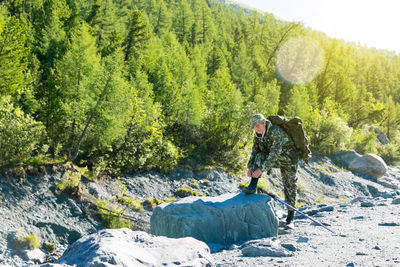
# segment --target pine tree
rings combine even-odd
[[[26,24],[22,21],[14,17],[8,18],[0,12],[0,64],[1,68],[0,77],[0,95],[12,95],[17,96],[18,94],[22,94],[28,90],[27,77],[28,73],[28,60],[29,50],[26,46]]]
[[[311,107],[307,88],[303,85],[299,86],[293,86],[285,114],[289,117],[293,117],[296,116],[300,117],[303,121],[306,121],[310,119],[311,113]]]
[[[132,14],[129,24],[128,30],[128,34],[126,38],[124,43],[125,57],[125,62],[132,58],[137,59],[140,57],[146,47],[151,36],[151,33],[149,29],[149,25],[147,20],[142,14],[139,10],[135,10]]]
[[[158,6],[156,10],[157,11],[153,16],[154,34],[158,34],[164,31],[168,30],[172,22],[170,13],[169,12],[163,0],[159,0]]]

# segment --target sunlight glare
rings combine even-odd
[[[292,84],[304,84],[314,79],[320,72],[324,63],[324,53],[322,48],[316,41],[311,38],[302,36],[303,37],[297,37],[290,39],[279,48],[275,62],[276,71],[283,80]]]

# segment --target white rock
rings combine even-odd
[[[366,154],[361,157],[354,160],[350,163],[350,168],[354,171],[366,174],[377,179],[382,176],[387,172],[388,168],[386,164],[381,157],[378,156],[370,153]]]
[[[39,249],[35,249],[33,250],[26,250],[22,251],[22,255],[25,261],[31,261],[37,263],[41,263],[45,262],[46,254]]]
[[[213,260],[208,247],[205,243],[190,237],[175,239],[157,236],[153,236],[141,231],[135,231],[126,228],[122,229],[112,229],[102,230],[97,233],[81,238],[71,245],[59,259],[54,264],[64,264],[76,266],[139,266],[168,266],[176,264],[186,266],[206,266],[212,264]]]
[[[189,197],[170,203],[165,203],[156,207],[151,218],[151,233],[155,235],[161,235],[171,237],[177,237],[190,236],[208,243],[220,244],[227,245],[248,240],[276,236],[278,229],[278,220],[273,207],[275,204],[269,196],[260,194],[246,195],[243,192],[238,194],[226,194],[215,197]]]
[[[338,151],[334,151],[331,155],[332,160],[337,164],[343,166],[344,166],[347,168],[350,164],[351,162],[361,157],[360,153],[359,155],[355,150],[347,150],[343,151],[339,150]]]
[[[264,256],[273,257],[287,257],[292,256],[295,254],[294,253],[281,246],[280,242],[265,238],[266,239],[261,239],[247,242],[242,245],[241,249],[243,256],[252,257],[266,257]]]

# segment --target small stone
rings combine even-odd
[[[290,230],[286,230],[282,228],[279,228],[278,231],[278,235],[284,235],[289,234],[292,232]]]
[[[385,193],[381,195],[380,196],[385,199],[392,198],[393,198],[392,194],[388,193]]]
[[[293,252],[290,251],[281,246],[279,242],[277,242],[267,239],[259,239],[261,240],[249,241],[242,245],[241,251],[242,251],[243,256],[252,257],[266,257],[264,256],[273,257],[287,257],[294,256]]]
[[[364,216],[358,216],[356,217],[352,217],[352,219],[359,220],[361,220],[365,218]]]
[[[312,216],[316,215],[319,211],[320,210],[314,210],[316,209],[305,212],[304,213],[310,216]]]
[[[345,234],[341,234],[340,237],[347,237],[347,235]]]
[[[376,246],[372,249],[378,250],[382,250],[381,249],[379,246]]]
[[[23,258],[27,261],[31,261],[35,263],[44,263],[46,256],[44,252],[43,252],[39,249],[36,249],[32,250],[24,250],[22,253]]]
[[[356,266],[355,263],[352,262],[348,264],[347,263],[346,267],[352,267]]]
[[[363,252],[357,252],[356,255],[361,256],[366,256],[369,255]]]
[[[365,239],[363,238],[359,238],[360,243],[361,242],[365,241]]]
[[[297,250],[299,250],[292,244],[281,244],[281,246],[288,250],[293,252]]]
[[[334,207],[332,206],[327,206],[322,208],[318,211],[323,212],[329,212],[334,211]]]
[[[392,222],[388,223],[380,223],[377,225],[382,226],[400,226],[400,224]]]
[[[400,198],[395,198],[394,200],[393,198],[392,204],[400,204]]]
[[[365,198],[363,197],[358,197],[354,198],[354,199],[350,201],[350,203],[363,202],[365,202]]]
[[[307,243],[309,240],[309,238],[301,236],[301,237],[298,238],[297,242],[300,243]]]
[[[374,203],[370,202],[361,202],[361,207],[373,207],[376,205]]]

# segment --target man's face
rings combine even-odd
[[[260,123],[254,126],[254,131],[255,129],[256,133],[261,134],[263,134],[265,130],[265,123]]]

